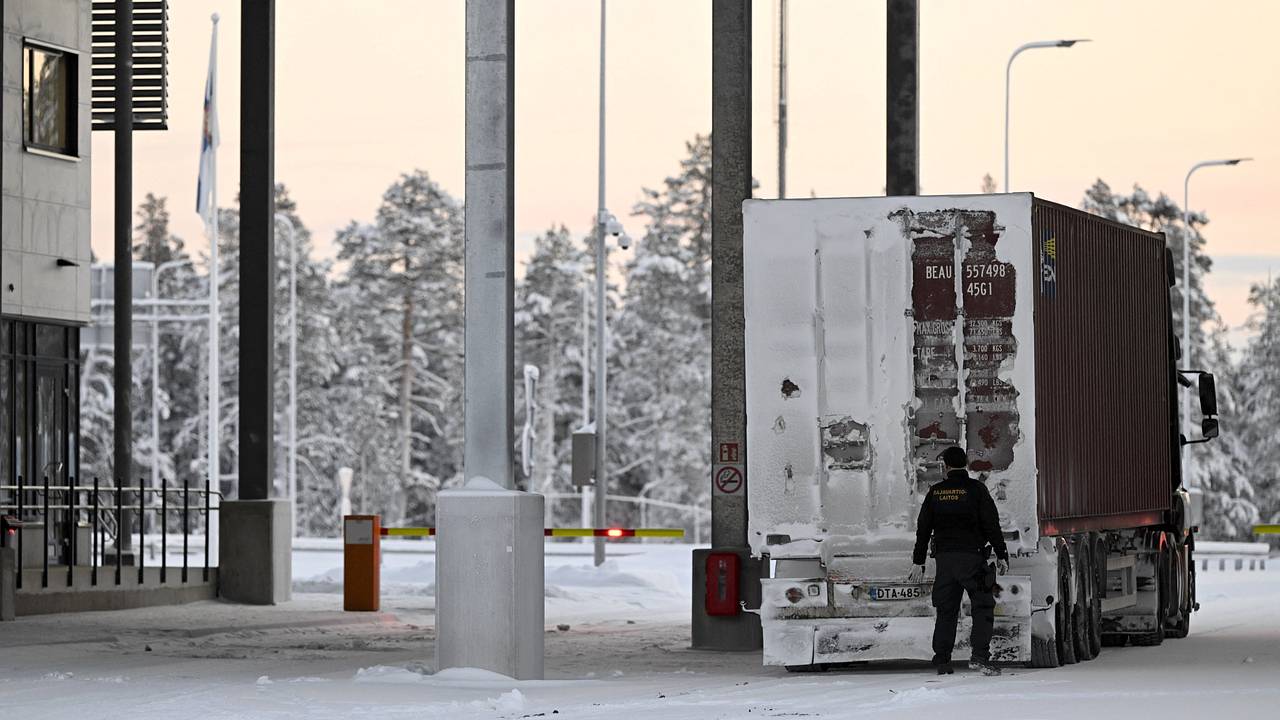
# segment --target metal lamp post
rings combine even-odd
[[[151,432],[152,438],[151,487],[159,487],[159,460],[160,454],[159,443],[158,391],[160,385],[159,376],[159,326],[158,307],[153,306],[151,321],[152,325],[151,334],[152,358],[151,367]],[[151,300],[155,304],[159,299],[159,278],[162,271],[194,263],[191,258],[163,262],[156,267],[152,274]]]
[[[1182,321],[1183,366],[1191,369],[1192,345],[1190,330],[1190,304],[1189,300],[1191,292],[1190,273],[1190,255],[1191,235],[1189,201],[1189,183],[1192,175],[1200,168],[1214,166],[1233,166],[1252,158],[1235,158],[1220,160],[1202,161],[1192,166],[1184,178],[1183,224],[1184,228],[1183,248],[1182,297]],[[1181,406],[1184,435],[1190,437],[1190,394],[1183,390]],[[1189,469],[1187,453],[1181,455],[1182,475],[1185,481]]]
[[[288,438],[289,446],[287,478],[291,508],[291,536],[297,537],[297,442],[296,412],[297,358],[297,323],[296,278],[297,259],[296,254],[296,228],[291,219],[282,213],[276,213],[274,217],[276,222],[285,226],[289,232],[289,322],[290,326],[289,343],[288,412]]]
[[[1011,68],[1014,60],[1018,55],[1027,50],[1042,48],[1069,48],[1079,42],[1089,42],[1089,39],[1064,39],[1058,40],[1029,42],[1020,46],[1011,54],[1006,67],[1005,110],[1004,155],[1004,165],[1005,193],[1010,192],[1009,151],[1010,99]]]

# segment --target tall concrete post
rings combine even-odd
[[[288,499],[270,499],[275,470],[274,437],[274,347],[275,242],[274,193],[274,60],[275,0],[241,0],[240,231],[240,324],[238,500],[219,505],[219,593],[227,599],[256,604],[274,604],[291,598],[291,513]]]
[[[707,553],[737,553],[739,566],[737,594],[750,607],[759,605],[760,563],[751,558],[747,545],[747,508],[745,383],[742,202],[751,196],[751,0],[712,0],[712,315],[711,446],[712,550],[694,551],[694,576],[692,641],[695,649],[748,650],[761,647],[760,621],[753,613],[709,616],[705,608]]]
[[[437,668],[478,667],[520,679],[540,679],[543,675],[544,629],[543,496],[514,491],[513,437],[514,323],[514,116],[515,0],[466,0],[465,279],[465,487],[439,493],[437,509]]]
[[[919,111],[918,76],[919,13],[918,0],[887,0],[887,83],[886,194],[891,196],[900,195],[916,195],[919,191]]]

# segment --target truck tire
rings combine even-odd
[[[1055,604],[1055,617],[1057,654],[1063,665],[1075,664],[1078,660],[1075,653],[1074,606],[1071,597],[1071,563],[1068,551],[1064,547],[1059,550],[1058,563],[1058,598]]]
[[[1107,579],[1107,551],[1105,542],[1099,537],[1092,538],[1090,545],[1091,557],[1093,564],[1093,571],[1090,576],[1093,580],[1092,591],[1092,598],[1090,604],[1090,642],[1092,653],[1095,657],[1100,654],[1102,645],[1102,599],[1105,595]]]
[[[1168,552],[1167,546],[1162,543],[1156,557],[1157,577],[1157,593],[1155,630],[1149,633],[1135,634],[1130,637],[1131,644],[1135,646],[1156,646],[1161,645],[1165,637],[1165,624],[1167,600],[1169,591]]]
[[[1030,666],[1034,668],[1055,668],[1061,665],[1057,651],[1057,645],[1054,640],[1047,638],[1040,638],[1033,636],[1032,638]]]
[[[1181,639],[1187,637],[1189,633],[1190,618],[1193,608],[1195,562],[1190,559],[1190,549],[1184,545],[1179,548],[1172,570],[1176,575],[1175,582],[1170,584],[1184,589],[1179,595],[1177,613],[1176,617],[1166,630],[1166,638],[1173,639]]]
[[[1093,612],[1094,594],[1092,547],[1085,541],[1078,545],[1078,559],[1076,571],[1078,594],[1073,605],[1075,613],[1074,627],[1077,659],[1082,662],[1092,660],[1096,654],[1091,640],[1093,632],[1094,616]]]

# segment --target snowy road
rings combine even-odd
[[[597,571],[583,555],[548,554],[547,681],[517,682],[475,671],[447,671],[432,675],[431,555],[387,554],[384,612],[374,615],[340,613],[341,597],[331,592],[299,593],[293,603],[267,609],[212,603],[149,610],[25,618],[0,626],[0,704],[5,717],[157,719],[200,718],[628,718],[881,717],[885,712],[948,718],[1229,718],[1259,715],[1280,703],[1280,571],[1201,573],[1202,611],[1194,617],[1192,636],[1153,648],[1107,648],[1097,661],[1054,670],[1011,669],[995,680],[964,672],[941,681],[920,666],[878,666],[814,675],[795,675],[760,666],[758,654],[716,654],[688,650],[688,547],[619,546],[624,555]],[[298,589],[331,590],[337,551],[314,550],[297,554]]]

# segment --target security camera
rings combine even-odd
[[[609,215],[605,224],[607,233],[613,236],[618,237],[624,235],[624,228],[614,215]]]
[[[632,241],[631,237],[623,232],[622,234],[618,235],[618,244],[621,249],[626,250],[630,248]]]

